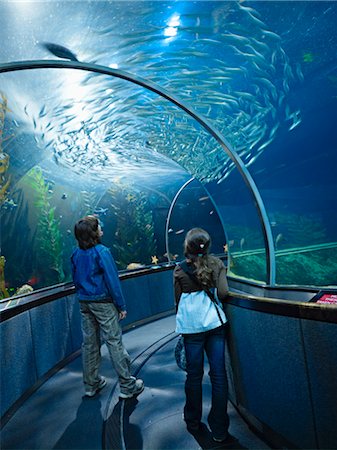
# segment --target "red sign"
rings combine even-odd
[[[325,294],[321,296],[319,300],[317,300],[317,303],[320,303],[337,304],[337,294]]]

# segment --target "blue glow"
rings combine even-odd
[[[168,22],[168,26],[164,31],[164,35],[167,37],[171,37],[176,36],[176,35],[178,31],[178,27],[179,27],[181,23],[180,21],[180,17],[178,14],[174,14],[169,20]]]

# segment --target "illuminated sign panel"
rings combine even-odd
[[[314,302],[322,304],[328,304],[337,305],[337,292],[335,291],[321,291],[313,297],[310,301],[310,302]]]

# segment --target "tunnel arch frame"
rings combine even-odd
[[[52,68],[61,69],[71,69],[82,70],[111,76],[125,80],[158,94],[184,111],[201,125],[221,146],[225,152],[234,163],[250,192],[254,200],[261,226],[265,243],[266,255],[267,284],[271,286],[275,286],[276,269],[274,243],[270,224],[262,198],[256,185],[250,173],[241,158],[235,151],[230,148],[222,134],[214,128],[210,121],[199,114],[192,108],[157,84],[127,72],[96,64],[77,61],[57,60],[25,60],[0,64],[0,73],[6,73],[24,70],[39,69],[48,69]]]

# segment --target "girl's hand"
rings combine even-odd
[[[120,311],[119,314],[119,320],[121,320],[125,319],[127,315],[127,311],[123,310],[125,311]]]

